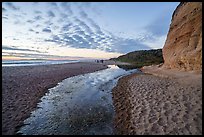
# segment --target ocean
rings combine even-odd
[[[72,63],[79,62],[79,60],[2,60],[2,67],[7,66],[27,66],[40,65],[44,65],[57,64]]]

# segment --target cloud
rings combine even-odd
[[[136,39],[129,39],[119,38],[116,40],[115,41],[112,47],[111,46],[111,51],[113,51],[121,53],[127,53],[131,51],[141,50],[145,50],[150,49],[150,47],[142,43]]]
[[[27,20],[26,22],[31,23],[31,24],[35,22],[36,21],[31,20]]]
[[[154,38],[152,33],[141,33],[141,34],[137,36],[137,40],[141,42],[143,42],[147,40],[155,40],[155,38]]]
[[[68,35],[64,34],[62,38],[64,44],[67,44],[67,46],[73,46],[78,43],[75,39],[72,39],[74,38]]]
[[[79,30],[74,33],[77,33],[79,35],[84,35],[82,36],[86,35],[84,31],[80,30]]]
[[[86,40],[83,36],[82,34],[81,36],[76,34],[71,35],[68,33],[64,33],[62,34],[56,35],[52,35],[50,38],[45,40],[47,42],[53,42],[61,45],[62,46],[70,47],[79,48],[85,48],[89,49],[90,47],[89,41]],[[90,38],[89,36],[88,38]]]
[[[80,12],[80,16],[84,18],[87,18],[88,17],[87,13],[85,13],[82,9]]]
[[[15,50],[20,51],[29,51],[41,53],[46,53],[44,52],[40,52],[42,51],[35,50],[24,48],[19,48],[11,46],[11,47],[3,45],[2,46],[2,50],[10,50],[17,51]],[[17,40],[17,39],[16,38],[16,40]]]
[[[58,7],[57,3],[53,2],[48,3],[52,6],[52,8],[58,9]]]
[[[2,7],[2,12],[6,12],[8,10],[6,8]]]
[[[149,49],[162,48],[165,42],[167,33],[168,33],[168,28],[170,25],[170,21],[169,16],[164,15],[166,14],[161,14],[161,15],[156,18],[156,19],[151,22],[145,27],[144,26],[144,30],[146,30],[146,33],[144,34],[140,34],[142,35],[138,38],[140,41],[140,42],[146,45],[149,45],[147,46],[151,48]]]
[[[17,11],[21,9],[10,2],[6,2],[7,7],[11,9]]]
[[[62,13],[60,14],[61,18],[66,19],[64,18],[68,18],[68,15],[64,13]]]
[[[87,11],[85,10],[93,11],[91,12],[98,16],[101,16],[101,12],[102,10],[100,8],[101,5],[105,4],[101,2],[102,3],[98,3],[96,4],[97,3],[87,2],[79,2],[77,3],[78,9],[79,9],[83,11],[83,10]],[[100,6],[97,5],[99,4]]]
[[[98,26],[97,23],[95,21],[88,17],[88,15],[85,11],[81,10],[80,12],[80,16],[88,21],[92,26],[92,28],[93,26],[96,32],[97,33],[101,35],[104,35],[103,31],[102,33],[100,26],[99,28],[99,24]]]
[[[37,20],[42,20],[43,19],[42,16],[38,15],[39,16],[35,16],[34,19]]]
[[[52,32],[50,28],[45,28],[41,31],[44,32],[51,33]]]
[[[41,27],[40,23],[39,25],[38,23],[35,27],[37,28]]]
[[[86,7],[91,8],[93,4],[89,3],[88,4],[82,3],[74,3],[76,4],[66,2],[64,3],[47,3],[47,8],[41,11],[35,10],[34,11],[32,16],[33,18],[26,21],[30,26],[26,29],[28,33],[29,32],[33,32],[36,34],[36,39],[42,42],[52,42],[51,44],[55,43],[56,46],[63,47],[70,47],[78,49],[82,48],[87,49],[96,49],[105,51],[112,52],[126,53],[131,51],[145,49],[149,49],[146,43],[142,43],[144,39],[156,38],[154,37],[143,37],[140,39],[126,39],[115,35],[110,32],[105,30],[99,26],[95,20],[91,18],[86,10]],[[155,31],[157,30],[153,30],[151,24],[145,28],[154,34],[161,35]],[[73,12],[72,9],[75,10],[77,4],[78,6],[77,12]],[[59,10],[52,10],[55,6]],[[32,42],[35,38],[32,38],[31,40]],[[158,23],[155,20],[154,24]],[[41,22],[37,20],[44,20]],[[39,33],[44,36],[38,35]],[[38,5],[32,5],[33,7]],[[45,32],[44,34],[40,31]],[[27,36],[30,38],[32,36]],[[58,11],[57,13],[54,11]]]
[[[82,59],[84,57],[81,57],[73,56],[75,57],[71,56],[63,56],[51,55],[43,54],[29,53],[11,53],[3,52],[1,53],[5,55],[3,56],[12,56],[26,58],[33,58],[37,59],[48,58],[53,58],[51,59],[56,58],[69,58],[74,59],[72,58],[80,59],[81,58]]]
[[[77,2],[76,5],[78,8],[78,9],[83,10],[90,10],[90,9],[94,11],[95,11],[93,7],[93,3],[91,2]]]
[[[37,10],[35,11],[34,12],[34,13],[39,14],[43,13],[42,12]]]
[[[75,34],[76,35],[72,35],[72,39],[73,38],[77,41],[82,42],[80,41],[84,41],[83,37],[80,36]]]
[[[46,42],[53,42],[58,44],[62,44],[61,38],[57,35],[51,35],[51,38],[43,40]]]
[[[94,28],[96,33],[99,35],[105,35],[102,31],[99,25],[96,25],[98,24],[91,19],[92,18],[87,18],[87,19],[91,24]]]
[[[169,16],[163,15],[160,16],[144,28],[148,31],[146,32],[149,32],[156,36],[162,36],[167,34],[168,30],[169,29],[167,29],[170,24]]]
[[[75,17],[74,19],[78,24],[78,26],[84,29],[88,34],[92,35],[93,33],[92,29],[83,21]]]
[[[14,38],[12,39],[14,40],[18,40],[20,39]]]
[[[61,28],[62,32],[68,31],[73,25],[72,23],[68,23],[70,24],[63,25],[62,30]]]
[[[166,38],[166,35],[162,35],[164,36],[152,36],[152,39],[148,39],[142,42],[145,44],[149,46],[150,48],[155,49],[162,48],[164,46]]]
[[[134,39],[126,39],[119,37],[117,37],[110,32],[106,31],[102,31],[100,27],[95,21],[88,17],[87,13],[82,10],[80,11],[80,15],[84,20],[80,19],[76,16],[73,17],[73,22],[70,22],[66,24],[61,27],[61,34],[57,35],[53,35],[50,37],[51,38],[44,40],[48,42],[53,42],[61,45],[62,46],[72,47],[76,48],[95,49],[99,49],[104,51],[125,53],[139,49],[139,50],[144,49],[149,49],[149,47],[141,42],[140,40]]]
[[[69,2],[61,2],[60,5],[63,9],[63,11],[62,9],[63,13],[65,13],[69,15],[69,16],[73,15],[73,12],[71,8],[71,3]]]
[[[57,23],[61,23],[64,22],[64,18],[61,18],[57,20]]]
[[[4,16],[1,18],[8,20],[8,17]]]
[[[27,31],[34,32],[34,30],[32,29],[30,29]]]
[[[17,20],[13,22],[15,25],[22,24],[20,25],[24,24],[19,20]]]
[[[95,49],[99,49],[104,51],[113,52],[126,53],[132,51],[145,49],[149,49],[150,47],[143,43],[139,40],[135,39],[127,39],[115,36],[110,34],[108,35],[104,33],[103,35],[98,35],[94,33],[92,35],[88,35],[82,30],[78,30],[78,31],[71,33],[65,32],[67,33],[62,33],[58,35],[53,35],[48,39],[47,39],[44,41],[53,42],[59,44],[62,46],[72,47],[76,48]]]
[[[56,30],[60,28],[59,26],[53,26],[53,29]]]
[[[49,17],[53,17],[51,18],[55,17],[55,15],[52,11],[48,11],[47,13]]]

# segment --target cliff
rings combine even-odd
[[[200,2],[183,2],[178,5],[178,6],[174,12],[172,18],[170,27],[165,44],[162,50],[164,61],[164,63],[163,67],[166,68],[175,68],[181,70],[189,71],[193,70],[198,71],[202,71],[202,3]]]

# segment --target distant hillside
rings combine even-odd
[[[132,64],[139,68],[140,67],[154,64],[158,64],[163,63],[162,49],[156,49],[154,50],[143,50],[131,52],[124,55],[120,56],[117,58],[113,58],[110,60],[125,62],[131,63]]]

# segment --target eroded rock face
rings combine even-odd
[[[163,53],[164,63],[163,67],[168,68],[176,68],[180,70],[184,70],[189,71],[193,70],[198,71],[202,71],[202,3],[200,2],[183,2],[178,5],[172,17],[172,19],[170,27],[165,44],[162,50]]]

